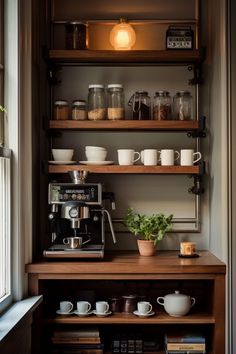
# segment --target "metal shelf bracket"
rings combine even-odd
[[[205,129],[206,129],[205,125],[206,118],[205,116],[201,116],[199,119],[199,129],[196,129],[198,130],[188,132],[187,135],[188,137],[197,138],[204,138],[206,137],[206,133]]]

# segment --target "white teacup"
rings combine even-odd
[[[71,161],[74,153],[74,149],[52,149],[52,154],[55,161]]]
[[[144,165],[149,166],[153,166],[157,165],[157,150],[155,149],[146,149],[142,151],[141,152],[141,161]]]
[[[73,309],[73,304],[71,302],[67,301],[61,301],[60,304],[60,311],[64,313],[70,313]]]
[[[85,301],[78,301],[77,304],[77,309],[78,313],[84,314],[89,312],[91,309],[91,304],[89,302]]]
[[[195,163],[199,161],[201,158],[201,153],[199,152],[194,152],[194,150],[190,149],[182,149],[180,152],[180,165],[183,166],[191,166]]]
[[[152,311],[152,306],[149,302],[143,301],[141,301],[137,303],[138,313],[141,314],[150,314]]]
[[[175,161],[178,159],[180,155],[178,151],[174,151],[173,149],[163,149],[159,151],[158,151],[160,155],[158,161],[160,161],[162,166],[173,166]]]
[[[135,162],[139,160],[141,156],[139,152],[137,152],[132,149],[118,149],[118,159],[119,165],[133,165],[134,163]],[[135,155],[139,156],[135,159]]]
[[[109,306],[108,302],[104,301],[100,301],[96,302],[96,312],[99,314],[104,314],[108,312],[109,310]]]

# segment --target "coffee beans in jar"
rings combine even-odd
[[[66,48],[69,49],[78,50],[82,50],[86,49],[86,25],[84,22],[78,21],[71,21],[73,22],[68,22],[66,25]]]
[[[167,120],[171,119],[171,98],[169,93],[170,92],[162,90],[164,91],[158,91],[155,93],[153,107],[153,119],[156,120]]]
[[[135,94],[132,95],[128,103],[128,104],[132,109],[132,115],[134,120],[147,120],[151,119],[150,114],[150,98],[148,94],[148,92],[140,90],[141,91],[136,91]]]
[[[85,120],[87,119],[87,115],[86,102],[85,100],[75,100],[73,101],[72,112],[72,120]]]
[[[69,108],[68,101],[64,100],[58,100],[54,102],[53,117],[54,120],[68,120],[69,118]]]

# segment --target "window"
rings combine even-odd
[[[11,173],[11,151],[4,146],[4,123],[5,113],[3,109],[4,103],[4,43],[3,38],[4,21],[3,23],[4,15],[3,0],[0,0],[0,109],[0,179],[0,310],[7,306],[11,299],[11,268],[10,251],[11,247],[10,242],[10,194],[11,185],[10,181]]]

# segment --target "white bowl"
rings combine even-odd
[[[93,150],[100,151],[106,151],[106,148],[97,146],[85,146],[85,150],[88,151],[95,151]]]
[[[102,151],[104,150],[86,150],[85,153],[86,157],[88,161],[104,161],[106,159],[107,155],[107,151],[106,150]]]
[[[74,149],[52,149],[52,154],[55,161],[71,161],[74,153]]]

